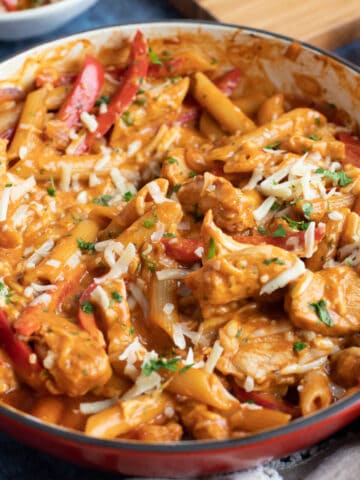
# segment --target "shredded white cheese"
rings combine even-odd
[[[91,292],[91,293],[90,297],[92,301],[100,307],[105,310],[109,308],[110,302],[107,294],[105,290],[99,285]]]
[[[310,222],[304,234],[305,257],[306,258],[311,258],[314,252],[315,242],[315,222]]]
[[[189,271],[182,269],[162,269],[164,270],[157,271],[156,274],[158,280],[168,280],[175,279],[179,280],[184,279],[188,275]]]
[[[304,263],[298,258],[294,266],[283,272],[269,282],[262,286],[260,291],[260,295],[265,294],[271,294],[276,290],[285,287],[287,284],[296,279],[306,271]]]
[[[205,369],[208,374],[213,373],[214,370],[218,361],[221,356],[224,349],[223,348],[218,340],[216,340],[211,351],[209,356],[205,364]]]
[[[95,116],[88,113],[84,111],[84,112],[81,113],[80,118],[85,128],[91,132],[92,133],[93,133],[97,130],[98,126],[98,124]]]

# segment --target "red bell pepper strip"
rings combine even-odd
[[[90,298],[92,292],[98,285],[92,282],[85,290],[81,296],[79,301],[78,316],[78,322],[81,327],[90,334],[93,339],[103,347],[107,346],[106,345],[102,332],[98,328],[96,323],[95,316],[93,312],[89,312],[84,310],[84,304],[86,305]]]
[[[96,59],[88,55],[85,60],[84,65],[68,95],[64,103],[60,109],[57,116],[59,120],[62,120],[70,128],[77,124],[80,118],[81,112],[88,112],[94,105],[100,93],[104,80],[104,68]]]
[[[36,356],[34,357],[36,361],[31,361],[31,356],[34,352],[26,343],[17,338],[11,326],[8,318],[5,312],[0,307],[0,347],[2,347],[10,359],[17,375],[32,386],[39,386],[42,382],[40,375],[42,368]]]
[[[238,68],[233,68],[215,80],[215,84],[226,96],[230,96],[236,88],[238,86],[241,75],[241,70]]]
[[[360,140],[358,137],[349,135],[345,132],[340,132],[338,135],[339,140],[343,142],[345,145],[346,159],[344,163],[349,163],[358,167],[360,167]]]
[[[113,125],[120,114],[124,112],[134,99],[141,86],[142,79],[146,77],[149,65],[148,44],[141,31],[137,31],[132,43],[129,60],[129,64],[119,89],[115,94],[108,105],[107,112],[97,115],[98,129],[93,133],[88,133],[86,137],[85,147],[90,148],[97,137],[105,135]]]
[[[28,305],[14,322],[14,327],[17,332],[25,336],[30,336],[40,329],[41,325],[42,312],[45,306],[40,303],[33,305]],[[57,288],[53,290],[46,292],[50,297],[50,300],[47,305],[46,309],[50,311],[55,311],[67,295],[72,292],[79,282],[84,273],[85,269],[82,265],[79,265],[75,272],[73,272],[71,278],[60,281],[55,284]]]
[[[234,240],[238,241],[240,243],[245,243],[255,245],[263,244],[264,243],[273,245],[282,248],[286,250],[291,251],[299,249],[304,248],[305,244],[305,231],[290,233],[286,236],[282,238],[263,235],[246,236],[238,235],[233,235]],[[321,241],[325,234],[325,225],[320,223],[315,229],[315,241]],[[297,238],[297,243],[292,241]]]
[[[5,8],[9,11],[17,11],[18,9],[18,7],[17,0],[1,0],[1,1]]]
[[[162,242],[165,248],[165,251],[168,256],[181,263],[187,264],[196,262],[200,260],[199,256],[194,252],[198,248],[203,246],[203,241],[200,239],[193,239],[183,238],[179,239],[173,238],[163,238]]]
[[[238,399],[242,402],[253,402],[257,405],[261,406],[265,408],[280,411],[289,414],[294,418],[300,417],[300,408],[292,405],[284,400],[278,398],[274,395],[270,393],[253,391],[251,392],[247,392],[243,389],[237,386],[235,388],[235,394]]]

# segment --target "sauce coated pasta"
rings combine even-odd
[[[46,422],[85,432],[89,436],[156,442],[233,438],[284,425],[293,419],[313,413],[358,389],[360,373],[360,142],[350,118],[334,108],[253,85],[251,93],[239,94],[244,75],[230,55],[217,58],[185,36],[150,40],[138,32],[131,41],[95,54],[89,41],[78,58],[63,68],[57,58],[38,62],[29,88],[3,81],[0,90],[0,400]]]

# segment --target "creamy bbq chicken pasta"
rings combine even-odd
[[[0,401],[53,424],[77,430],[91,436],[154,442],[234,438],[287,424],[293,419],[316,412],[358,389],[360,370],[360,142],[351,118],[331,105],[289,95],[253,84],[251,93],[239,94],[245,77],[230,47],[218,58],[186,36],[148,40],[139,31],[129,42],[121,41],[116,48],[104,47],[99,54],[89,41],[77,41],[68,48],[77,50],[77,58],[65,63],[63,49],[54,56],[45,56],[32,67],[32,80],[25,88],[9,81],[0,83]]]

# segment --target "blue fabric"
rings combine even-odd
[[[174,18],[182,18],[178,12],[169,5],[166,0],[100,0],[97,5],[81,16],[49,35],[18,42],[0,42],[0,60],[40,43],[77,32],[108,25],[155,20],[164,20]],[[35,451],[14,441],[4,434],[0,433],[0,480],[95,480],[100,478],[104,480],[111,480],[120,479],[119,475],[105,474],[71,465],[65,462]],[[360,40],[340,49],[337,52],[355,63],[360,64]]]

